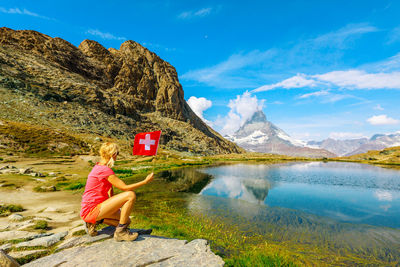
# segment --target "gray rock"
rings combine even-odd
[[[7,220],[14,221],[20,221],[24,219],[24,216],[23,216],[19,214],[12,214],[7,217],[9,219]]]
[[[50,233],[46,233],[38,234],[33,232],[23,231],[3,231],[5,232],[0,232],[0,240],[6,240],[23,239],[30,240],[43,237],[53,235]]]
[[[59,233],[52,235],[34,239],[30,241],[19,243],[14,247],[29,247],[40,246],[49,247],[61,240],[61,238],[65,237],[68,233],[67,231]]]
[[[54,172],[51,172],[47,174],[50,176],[54,176],[58,175]]]
[[[219,257],[211,252],[206,240],[194,240],[189,243],[184,240],[172,239],[154,236],[139,236],[138,240],[131,242],[117,242],[112,239],[86,246],[67,249],[31,262],[24,266],[54,266],[62,263],[66,266],[147,266],[194,266],[198,267],[205,266],[224,266],[224,261]]]
[[[23,230],[19,228],[21,228],[33,222],[33,220],[26,220],[24,221],[20,221],[11,223],[7,225],[4,225],[0,227],[0,231],[16,229],[19,230]]]
[[[5,232],[0,232],[0,240],[8,240],[24,238],[28,235],[32,234],[32,233],[25,231],[3,231]]]
[[[99,235],[92,237],[88,235],[83,236],[79,237],[73,237],[69,239],[66,240],[57,247],[56,251],[77,246],[83,244],[93,243],[94,242],[106,239],[111,238],[111,236],[107,234],[102,234],[100,235]]]
[[[9,253],[8,255],[15,259],[23,258],[24,257],[34,255],[48,251],[46,250],[26,250],[24,251],[14,251]]]
[[[7,255],[4,251],[0,250],[0,266],[3,267],[16,267],[20,266],[13,258]]]
[[[31,167],[27,167],[29,168],[23,168],[19,169],[19,173],[22,174],[28,174],[32,173],[32,169],[34,168]]]

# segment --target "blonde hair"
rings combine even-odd
[[[113,157],[114,155],[119,153],[119,149],[117,143],[107,142],[105,144],[104,142],[100,148],[101,163],[102,162],[103,163],[110,168],[112,168],[114,165],[114,159]]]

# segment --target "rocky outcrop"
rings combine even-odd
[[[177,123],[162,129],[164,138],[160,141],[168,148],[189,151],[196,143],[179,146],[182,135],[190,135],[190,139],[200,139],[200,148],[195,153],[204,152],[208,154],[238,152],[243,151],[234,144],[226,140],[210,128],[194,114],[184,99],[184,93],[175,68],[152,52],[134,41],[127,41],[122,44],[119,50],[110,48],[108,50],[95,41],[85,40],[77,47],[60,38],[54,38],[35,31],[16,31],[6,28],[0,28],[0,90],[4,97],[0,108],[6,108],[10,105],[7,101],[14,101],[13,106],[17,108],[15,118],[12,113],[3,115],[3,119],[16,119],[28,122],[40,122],[52,127],[56,125],[117,137],[132,138],[136,132],[160,129],[160,122],[166,127],[166,118]],[[182,130],[182,124],[191,128]],[[25,110],[20,114],[19,110]]]
[[[24,266],[95,266],[194,266],[198,267],[205,266],[223,266],[224,262],[220,257],[212,253],[206,240],[198,239],[188,242],[184,240],[171,239],[157,236],[139,236],[138,239],[132,242],[117,242],[112,239],[106,241],[85,246],[71,248],[36,260],[29,263]]]

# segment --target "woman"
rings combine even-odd
[[[117,144],[109,142],[102,144],[100,151],[101,160],[93,168],[88,177],[81,203],[82,208],[80,215],[85,222],[89,235],[94,236],[98,234],[95,228],[97,224],[103,222],[110,225],[117,226],[114,235],[114,239],[118,241],[134,241],[137,237],[139,233],[131,233],[128,228],[130,222],[129,215],[133,208],[136,196],[133,190],[150,182],[153,180],[153,173],[149,174],[144,181],[133,184],[126,185],[122,180],[117,177],[111,168],[116,160],[119,153]],[[119,188],[125,192],[112,196],[112,186]]]

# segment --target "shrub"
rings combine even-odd
[[[42,229],[46,230],[48,228],[48,224],[47,221],[43,220],[39,220],[37,221],[36,221],[34,226],[32,227],[35,229]]]
[[[0,205],[0,214],[8,213],[13,212],[20,212],[24,210],[22,206],[21,205],[17,205],[12,204],[8,205]]]

